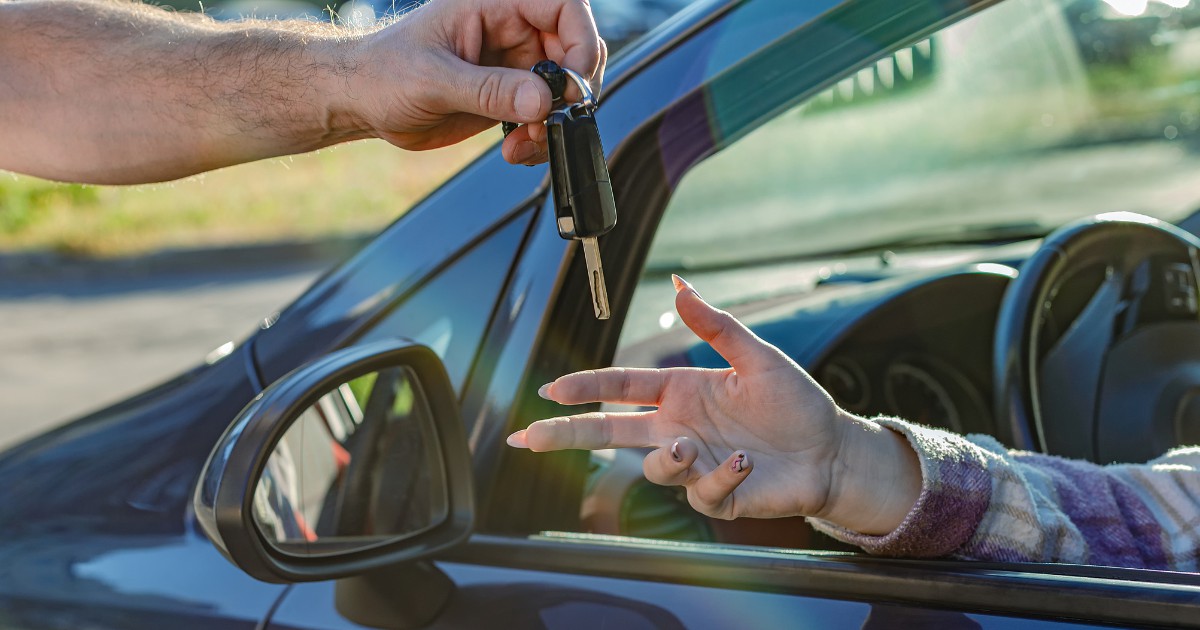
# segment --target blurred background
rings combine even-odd
[[[492,150],[500,138],[498,129],[451,148],[408,154],[380,141],[357,142],[301,156],[257,162],[161,185],[122,187],[70,186],[0,171],[0,397],[0,450],[79,415],[121,400],[203,361],[208,352],[251,333],[261,320],[299,295],[314,279],[484,151]],[[298,19],[360,25],[412,9],[417,3],[368,0],[331,5],[301,0],[173,0],[157,3],[178,11],[201,11],[221,21],[245,18]],[[594,0],[592,4],[600,31],[614,53],[685,6],[689,0]]]

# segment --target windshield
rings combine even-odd
[[[1074,218],[1105,212],[1134,211],[1175,222],[1200,208],[1200,28],[1200,10],[1187,0],[1049,0],[1009,0],[874,62],[769,122],[693,169],[681,182],[658,233],[648,265],[657,269],[711,269],[911,243],[922,245],[1036,237]]]

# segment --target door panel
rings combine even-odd
[[[646,581],[442,562],[437,565],[453,579],[459,588],[433,628],[537,628],[575,630],[590,628],[652,629],[695,628],[883,628],[914,627],[1014,629],[1019,628],[1081,628],[1090,626],[882,604],[871,604],[788,594],[759,592]],[[334,582],[294,585],[266,627],[272,630],[358,629],[363,627],[344,618],[333,608]]]

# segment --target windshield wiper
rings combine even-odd
[[[931,229],[926,229],[887,239],[882,239],[852,250],[842,250],[846,253],[865,254],[886,251],[897,251],[953,245],[995,245],[1043,238],[1051,230],[1046,225],[1033,222],[976,225],[954,225]]]
[[[1043,238],[1052,229],[1037,222],[953,225],[938,228],[927,228],[876,240],[860,245],[790,254],[775,255],[707,263],[702,261],[685,264],[681,261],[670,264],[651,264],[646,266],[645,273],[656,274],[720,271],[748,267],[795,262],[842,259],[852,257],[948,246],[999,245]]]

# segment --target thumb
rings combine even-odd
[[[689,283],[677,275],[673,275],[672,279],[676,289],[676,308],[682,321],[701,339],[707,343],[717,352],[738,372],[744,374],[767,371],[788,361],[781,351],[761,339],[730,314],[708,304]]]
[[[442,99],[444,106],[453,112],[464,112],[499,121],[508,121],[522,123],[541,122],[548,116],[552,99],[550,88],[541,78],[529,71],[500,67],[478,66],[456,58],[448,74],[451,84]]]

